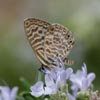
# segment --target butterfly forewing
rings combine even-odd
[[[43,66],[49,69],[51,69],[55,66],[59,66],[57,64],[59,63],[57,59],[57,57],[61,57],[61,58],[64,62],[66,64],[72,63],[72,61],[67,58],[66,58],[70,52],[70,50],[71,50],[73,46],[75,41],[74,40],[73,33],[67,28],[59,24],[52,24],[48,23],[48,22],[33,18],[30,18],[24,21],[24,26],[27,38],[28,38],[29,42],[37,57]]]
[[[26,34],[27,37],[31,46],[35,53],[37,57],[42,64],[46,66],[47,62],[46,61],[48,60],[45,60],[44,55],[44,45],[45,33],[46,33],[48,28],[50,25],[50,24],[44,21],[32,18],[28,18],[30,19],[26,19],[24,22],[24,27]]]

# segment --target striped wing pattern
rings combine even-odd
[[[58,63],[56,58],[59,57],[61,57],[65,64],[69,65],[73,64],[73,60],[68,60],[70,59],[66,58],[70,52],[70,50],[71,50],[73,46],[75,41],[72,33],[69,29],[59,24],[51,24],[45,21],[33,18],[29,18],[24,21],[24,27],[26,35],[32,48],[40,62],[41,62],[42,66],[48,68],[46,69],[51,69],[55,66],[59,66],[57,65]]]
[[[73,60],[68,60],[70,59],[66,58],[70,52],[74,44],[75,40],[74,40],[72,32],[67,28],[59,24],[52,24],[52,25],[48,27],[48,31],[46,33],[44,45],[45,47],[45,54],[48,60],[49,58],[51,61],[55,61],[51,63],[55,65],[58,63],[56,58],[59,57],[61,57],[65,64],[70,65],[74,63]]]

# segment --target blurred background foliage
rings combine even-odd
[[[1,86],[3,84],[2,80],[6,81],[8,85],[13,86],[17,85],[18,86],[22,89],[23,87],[19,81],[20,77],[25,77],[32,85],[36,82],[38,74],[38,70],[37,70],[40,66],[40,64],[33,52],[29,44],[25,35],[23,24],[24,19],[31,17],[42,19],[52,23],[59,23],[67,27],[73,32],[74,32],[74,36],[76,41],[75,46],[71,52],[69,56],[76,61],[76,64],[72,66],[75,69],[81,68],[82,63],[84,62],[86,63],[88,68],[88,72],[95,72],[96,74],[96,78],[94,82],[95,86],[95,89],[100,89],[100,67],[99,69],[100,63],[100,0],[0,0],[0,82]]]

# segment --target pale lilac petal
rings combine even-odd
[[[82,70],[83,72],[87,74],[87,68],[85,63],[83,63]]]
[[[56,82],[57,88],[61,88],[66,85],[66,75],[67,77],[66,73],[67,75],[66,70],[64,70],[58,73]]]
[[[10,88],[7,86],[0,86],[0,100],[15,100],[17,94],[16,87],[14,87],[11,91]],[[18,90],[18,89],[17,88],[17,90]]]
[[[49,73],[49,74],[56,82],[57,78],[57,72],[54,70]]]
[[[53,92],[51,88],[47,87],[45,87],[44,95],[45,93],[45,95],[49,95],[53,94]]]
[[[72,85],[77,85],[79,89],[80,88],[82,87],[82,77],[80,77],[81,75],[79,73],[79,76],[76,72],[76,74],[72,74],[70,78],[70,81],[74,84]]]
[[[95,78],[96,77],[94,73],[90,73],[90,75],[89,73],[87,77],[88,81],[88,86],[90,86],[92,82]]]
[[[78,70],[76,73],[76,74],[71,73],[73,74],[70,76],[70,80],[74,86],[75,83],[81,91],[85,91],[89,88],[92,83],[92,82],[95,78],[95,74],[93,73],[88,74],[87,72],[87,68],[85,63],[84,65],[83,63],[82,70]]]
[[[34,97],[38,97],[41,96],[44,92],[43,86],[43,82],[41,81],[37,82],[34,86],[31,87],[31,95],[36,96]]]
[[[70,80],[74,83],[79,83],[79,85],[82,79],[83,76],[84,78],[84,73],[83,75],[82,71],[78,70],[75,75],[73,72],[70,77]]]
[[[60,76],[60,77],[62,81],[66,81],[66,75],[67,77],[66,73],[67,75],[66,71],[62,71],[59,76]]]
[[[61,79],[60,75],[57,79],[56,84],[57,88],[61,88],[66,85],[66,80]]]
[[[71,88],[73,91],[73,95],[76,96],[79,88],[77,84],[73,84],[71,87]]]
[[[56,80],[58,76],[64,71],[66,70],[62,68],[60,68],[59,67],[55,69],[56,78]]]
[[[54,88],[57,86],[53,86],[51,87],[45,87],[44,95],[45,93],[45,95],[56,94],[58,90],[56,89],[58,88]]]
[[[86,91],[88,88],[88,79],[83,79],[82,82],[82,86],[80,88],[81,91]]]
[[[51,87],[53,85],[55,85],[53,78],[48,74],[46,74],[45,77],[45,82],[46,86]]]
[[[76,97],[75,97],[69,93],[67,93],[67,98],[70,100],[75,100]]]
[[[3,100],[3,98],[1,94],[0,95],[0,100]]]
[[[73,69],[72,68],[68,68],[67,70],[66,68],[66,79],[69,79],[70,75],[73,73]]]
[[[57,87],[53,79],[50,75],[46,74],[45,77],[45,85],[46,83],[45,90],[45,94],[54,94],[57,92]],[[48,91],[49,90],[51,91]],[[47,92],[48,93],[46,93],[46,92]]]
[[[6,86],[1,86],[0,89],[3,100],[10,100],[11,99],[10,96],[10,88]]]
[[[80,70],[79,69],[76,73],[76,77],[80,79],[82,79],[83,76],[84,78],[84,73]]]
[[[17,94],[18,88],[19,87],[14,87],[11,92],[11,100],[15,100]]]
[[[70,76],[70,80],[72,83],[79,84],[80,84],[80,76],[79,78],[77,74],[73,74]]]

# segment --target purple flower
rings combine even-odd
[[[50,70],[47,74],[53,78],[56,83],[57,87],[60,88],[66,85],[66,82],[69,78],[73,71],[73,69],[71,68],[67,68],[66,70],[63,62],[60,57],[59,59],[58,57],[59,65],[61,67],[55,67],[55,69],[51,71]]]
[[[45,85],[44,87],[43,82],[38,82],[33,86],[31,88],[31,92],[32,90],[31,94],[34,96],[38,97],[44,94],[44,95],[48,95],[55,94],[59,91],[59,89],[65,86],[66,84],[66,82],[69,78],[73,71],[71,68],[65,69],[64,65],[61,59],[59,57],[58,61],[59,59],[59,66],[61,67],[55,67],[55,69],[50,71],[46,69],[45,72]]]
[[[11,91],[9,87],[5,86],[0,86],[0,100],[15,100],[18,89],[19,88],[15,87],[14,87]]]
[[[70,80],[72,83],[71,90],[72,88],[73,92],[72,94],[68,93],[67,94],[67,98],[68,96],[69,100],[75,100],[75,99],[78,95],[78,94],[79,89],[81,93],[83,90],[84,92],[88,90],[87,89],[91,86],[92,82],[95,78],[95,74],[93,73],[89,73],[88,75],[87,70],[86,64],[83,64],[82,69],[83,70],[79,70],[74,74],[75,73],[71,74],[70,79]]]
[[[41,96],[44,92],[43,86],[43,82],[41,81],[37,82],[34,86],[31,87],[31,92],[32,90],[31,95],[32,95],[36,97],[37,97]]]
[[[75,100],[76,97],[72,95],[69,93],[67,93],[67,98],[70,100]]]
[[[92,82],[95,78],[95,74],[93,73],[89,73],[88,75],[87,71],[86,64],[83,64],[82,69],[83,70],[78,70],[75,75],[74,72],[70,77],[70,81],[71,81],[73,85],[72,86],[72,90],[74,91],[75,89],[75,91],[79,89],[82,91],[85,91],[91,86]]]
[[[58,89],[57,84],[56,86],[56,81],[55,83],[53,79],[50,75],[46,74],[45,77],[45,86],[46,84],[45,89],[44,95],[45,93],[45,95],[50,94],[56,94]]]

